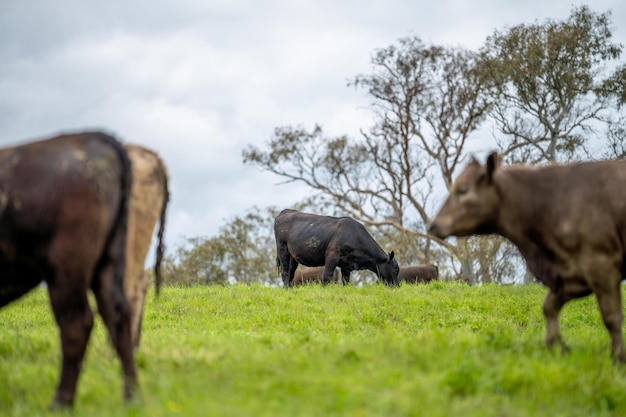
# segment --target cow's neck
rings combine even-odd
[[[518,168],[520,169],[506,169],[498,172],[494,179],[497,191],[500,198],[500,204],[496,221],[496,229],[498,233],[507,238],[516,244],[523,244],[527,237],[528,230],[536,225],[540,227],[541,217],[544,212],[546,194],[550,190],[544,190],[545,182],[532,170]]]
[[[495,180],[501,202],[496,223],[496,229],[497,233],[507,238],[517,246],[533,273],[546,284],[550,285],[553,278],[552,262],[545,257],[546,252],[557,256],[551,237],[546,235],[544,231],[546,222],[551,222],[550,213],[551,197],[554,191],[550,189],[551,184],[534,170],[530,169],[508,169],[500,172]]]
[[[389,255],[375,242],[377,249],[375,252],[371,251],[359,252],[354,252],[342,260],[340,266],[344,264],[346,268],[351,270],[360,269],[366,269],[378,274],[379,265],[383,264],[388,261]]]

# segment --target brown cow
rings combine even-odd
[[[324,267],[322,266],[320,267],[314,267],[296,270],[293,281],[290,285],[295,286],[310,283],[316,283],[323,284]],[[340,282],[340,271],[337,269],[335,269],[331,282]]]
[[[624,362],[622,327],[623,316],[620,285],[626,269],[626,195],[623,191],[626,184],[626,161],[607,161],[533,167],[516,166],[503,169],[499,167],[499,156],[492,152],[484,166],[473,159],[452,185],[449,196],[430,226],[430,232],[443,239],[450,235],[463,236],[474,234],[499,234],[511,240],[519,249],[532,273],[550,289],[542,306],[547,325],[546,344],[551,347],[558,343],[566,352],[567,348],[561,337],[559,326],[559,314],[564,304],[570,300],[595,293],[604,323],[611,336],[613,358]]]
[[[438,279],[438,267],[433,264],[422,264],[424,265],[401,266],[399,273],[399,279],[404,282],[412,284],[419,283],[426,283]]]
[[[123,367],[125,399],[130,399],[137,384],[137,378],[131,342],[129,307],[123,290],[127,234],[128,208],[132,176],[130,162],[124,149],[113,137],[98,132],[62,135],[54,138],[0,150],[0,306],[6,305],[39,285],[42,280],[46,282],[52,309],[60,331],[62,361],[60,381],[53,402],[53,406],[72,406],[78,378],[94,319],[88,298],[88,289],[93,290],[98,308]]]
[[[157,295],[159,290],[161,281],[160,267],[164,252],[163,239],[167,206],[169,198],[168,179],[167,170],[163,162],[155,152],[138,145],[126,144],[125,147],[132,164],[132,195],[130,203],[128,219],[128,236],[126,264],[125,292],[131,307],[131,330],[133,345],[136,350],[140,345],[141,327],[146,295],[149,282],[144,269],[146,256],[150,247],[156,223],[160,223],[157,235],[158,240],[154,270]]]

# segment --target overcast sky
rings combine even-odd
[[[318,122],[328,133],[357,135],[360,127],[370,126],[371,118],[363,92],[346,87],[346,81],[359,74],[371,74],[370,56],[375,49],[392,45],[401,37],[416,35],[425,42],[478,49],[492,31],[522,23],[542,22],[546,18],[567,19],[575,2],[568,0],[442,0],[436,1],[413,0],[180,0],[176,1],[134,0],[89,1],[85,0],[0,0],[0,147],[65,132],[103,128],[125,142],[138,143],[158,151],[169,168],[171,197],[166,233],[168,249],[173,250],[185,237],[214,236],[224,222],[254,206],[287,207],[304,196],[304,188],[293,185],[279,185],[281,178],[242,164],[241,152],[249,143],[260,147],[271,138],[275,126],[312,126]],[[626,0],[593,0],[591,10],[600,13],[611,9],[615,39],[626,45]]]

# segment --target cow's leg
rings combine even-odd
[[[281,276],[285,288],[290,287],[294,277],[298,264],[295,260],[290,254],[286,244],[278,244],[277,247],[277,262],[280,266]]]
[[[144,294],[142,286],[143,270],[139,271],[134,268],[130,268],[128,264],[125,273],[124,291],[128,302],[130,306],[131,324],[131,335],[133,345],[136,349],[139,345],[139,331],[140,319],[142,312]]]
[[[619,283],[612,288],[604,288],[596,290],[596,296],[603,321],[611,337],[611,349],[614,360],[622,363],[625,362],[624,351],[624,345],[622,332],[623,318],[621,291]]]
[[[350,281],[350,275],[351,271],[350,270],[346,270],[342,269],[341,270],[342,281],[343,285],[348,285]]]
[[[131,336],[134,349],[137,350],[139,347],[141,339],[141,334],[142,324],[145,307],[145,302],[147,294],[148,282],[146,278],[145,283],[145,287],[143,290],[139,305],[137,306],[132,319]]]
[[[281,261],[281,276],[285,288],[288,288],[292,286],[298,265],[299,265],[297,261],[288,253],[286,259],[281,258],[280,263]]]
[[[139,295],[138,299],[134,305],[131,315],[132,323],[131,331],[132,341],[134,349],[138,349],[140,344],[141,332],[143,318],[145,306],[145,302],[149,285],[149,281],[145,273],[141,271],[139,282]]]
[[[567,352],[570,350],[563,340],[560,332],[559,321],[559,315],[562,308],[565,303],[565,299],[551,290],[550,289],[543,303],[543,311],[546,322],[547,329],[546,338],[546,345],[552,350],[557,343],[561,347],[563,352]]]
[[[56,277],[55,282],[49,283],[48,290],[52,309],[60,330],[62,355],[61,376],[52,405],[53,408],[71,406],[74,400],[78,378],[82,365],[86,348],[93,325],[93,314],[89,306],[87,295],[86,277],[62,275]]]
[[[290,287],[294,279],[295,274],[299,264],[293,257],[289,256],[289,267],[287,272],[288,274],[288,281]]]
[[[99,276],[94,279],[93,290],[96,298],[98,309],[107,329],[112,343],[121,362],[124,375],[124,398],[127,402],[132,398],[137,386],[137,376],[134,361],[131,333],[131,321],[130,306],[120,286],[115,283],[115,266],[113,262],[108,262],[100,271]]]
[[[62,212],[57,216],[58,229],[49,247],[47,257],[47,267],[44,272],[52,309],[60,330],[62,357],[62,365],[61,376],[52,407],[68,406],[73,404],[77,383],[94,320],[88,300],[88,292],[97,260],[101,255],[103,239],[97,239],[104,235],[103,230],[88,214],[86,219],[93,220],[89,223],[85,222],[81,223],[75,212]],[[83,213],[95,214],[89,206]],[[88,223],[92,228],[86,230]],[[76,223],[82,227],[75,227]]]
[[[323,280],[322,285],[326,285],[332,281],[335,270],[337,268],[339,261],[339,255],[333,252],[327,252],[325,258],[325,263],[324,267]]]
[[[130,307],[124,291],[125,243],[126,236],[122,232],[122,228],[118,228],[112,240],[107,247],[94,276],[92,287],[97,303],[99,312],[107,328],[111,341],[121,362],[124,375],[124,399],[127,401],[131,400],[138,386],[131,336],[131,316]]]
[[[621,278],[622,260],[621,256],[608,257],[606,256],[599,256],[585,263],[586,267],[586,287],[588,290],[579,296],[586,295],[593,291],[595,294],[604,324],[610,335],[611,339],[611,350],[613,359],[621,363],[625,362],[623,336],[622,332],[623,318],[621,287]]]

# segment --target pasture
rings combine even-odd
[[[252,285],[164,288],[158,300],[149,292],[138,361],[141,399],[127,407],[122,402],[121,368],[98,315],[79,382],[74,410],[57,412],[53,415],[100,416],[450,416],[626,416],[626,368],[613,365],[608,350],[608,336],[592,296],[567,304],[562,312],[562,333],[572,349],[571,354],[551,353],[544,346],[545,325],[540,307],[547,289],[539,285],[470,287],[459,283],[437,282],[423,285],[388,288],[380,284],[362,287],[309,285],[288,290]],[[54,324],[46,291],[40,288],[0,311],[0,416],[45,416],[57,382],[60,353],[58,327]]]

